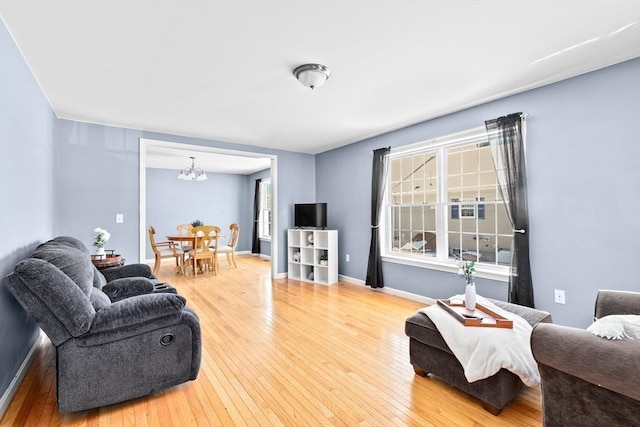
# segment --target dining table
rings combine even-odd
[[[196,244],[196,234],[182,234],[180,235],[167,235],[166,238],[169,241],[180,243],[187,243],[183,246],[190,246],[190,248],[194,248]],[[181,273],[185,275],[185,273],[183,264],[180,269]],[[224,238],[224,235],[219,234],[217,238]]]

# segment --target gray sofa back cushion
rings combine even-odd
[[[86,296],[89,296],[90,292],[93,287],[94,277],[94,267],[89,255],[85,254],[81,251],[72,247],[60,247],[50,242],[37,248],[32,257],[46,261],[54,265],[72,280]]]
[[[89,329],[95,315],[95,311],[87,295],[65,274],[59,268],[41,259],[29,258],[18,263],[13,270],[15,274],[30,293],[26,293],[19,289],[11,290],[21,303],[24,299],[35,298],[39,300],[29,307],[24,307],[34,319],[43,318],[47,315],[57,318],[71,335],[75,337],[86,333]],[[39,312],[45,310],[45,315]]]
[[[51,316],[50,311],[42,300],[28,288],[16,274],[11,274],[2,279],[2,283],[14,296],[29,315],[47,335],[50,339],[52,343],[56,346],[72,338],[71,334],[57,317]]]

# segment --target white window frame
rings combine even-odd
[[[436,208],[436,227],[437,235],[442,236],[447,235],[449,212],[446,188],[447,164],[446,158],[443,154],[447,148],[473,143],[487,143],[486,127],[482,126],[473,129],[396,148],[392,148],[389,154],[389,161],[395,158],[407,156],[428,150],[437,150],[438,154],[436,159],[438,175],[437,183],[438,187],[438,198]],[[448,255],[448,240],[440,237],[436,241],[437,248],[435,257],[418,257],[391,251],[391,228],[390,177],[386,176],[385,181],[384,203],[381,213],[381,223],[385,226],[380,228],[381,256],[384,261],[453,273],[458,273],[458,261],[450,259]],[[508,283],[510,272],[509,266],[476,263],[476,276]],[[461,200],[459,213],[461,216],[463,202]]]
[[[272,206],[265,206],[266,202],[266,190],[268,186],[271,186],[271,179],[262,179],[259,186],[259,222],[258,231],[259,239],[269,241],[271,240],[271,235],[265,232],[265,221],[267,221],[265,217],[265,212],[270,212],[271,221],[266,222],[272,226],[266,228],[273,230],[273,211]],[[271,204],[273,197],[273,189],[271,189]]]

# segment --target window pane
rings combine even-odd
[[[504,259],[509,257],[512,231],[504,205],[501,199],[494,168],[491,147],[487,144],[478,140],[464,144],[452,139],[450,146],[441,145],[437,148],[425,147],[424,152],[415,152],[402,157],[393,158],[390,162],[390,196],[388,212],[391,220],[387,223],[390,246],[395,252],[412,257],[437,256],[442,259],[465,259],[486,263],[502,265]],[[446,251],[436,255],[438,236],[443,236],[441,246]],[[444,169],[438,170],[438,156],[442,156]],[[433,235],[432,244],[426,244]]]

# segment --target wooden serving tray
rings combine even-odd
[[[437,303],[465,326],[506,328],[513,329],[513,324],[512,320],[504,318],[486,307],[477,303],[475,311],[470,311],[465,308],[464,303],[460,304],[451,304],[451,300],[444,300],[438,299]]]

